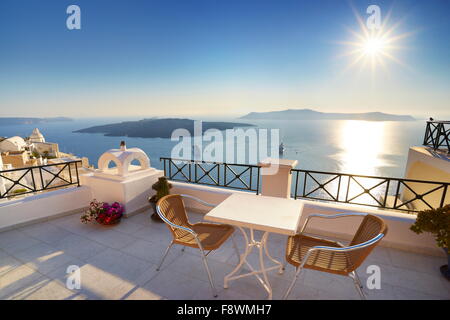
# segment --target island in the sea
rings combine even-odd
[[[24,117],[0,117],[0,125],[11,125],[32,124],[38,124],[52,122],[73,121],[73,119],[65,117],[40,118]]]
[[[242,119],[255,120],[355,120],[378,121],[414,121],[415,119],[409,115],[400,115],[388,114],[380,112],[354,113],[331,113],[321,112],[310,109],[286,109],[288,110],[265,112],[252,112],[240,118]]]
[[[155,118],[151,119],[145,119],[137,121],[128,121],[91,127],[74,131],[78,133],[101,133],[107,136],[121,136],[147,138],[170,138],[174,130],[181,128],[188,130],[192,136],[194,133],[194,120],[189,119],[171,118]],[[238,127],[246,127],[253,126],[252,124],[227,122],[216,122],[202,121],[202,133],[209,129],[216,129],[221,130],[232,129]]]

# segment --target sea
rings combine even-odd
[[[404,122],[384,121],[377,122],[350,120],[248,120],[229,118],[195,118],[208,120],[242,122],[253,124],[257,130],[264,129],[277,129],[279,137],[285,148],[282,157],[286,159],[298,160],[297,168],[311,170],[391,177],[403,177],[409,148],[413,146],[421,145],[426,125],[425,120],[420,120]],[[152,166],[160,169],[164,166],[159,157],[170,157],[173,149],[179,142],[166,138],[107,137],[102,134],[76,133],[74,131],[92,126],[120,122],[130,120],[139,120],[139,118],[84,118],[66,122],[52,122],[36,124],[8,125],[0,126],[0,136],[9,137],[17,135],[24,137],[29,136],[34,128],[37,126],[48,142],[55,142],[59,144],[60,152],[71,153],[80,157],[88,157],[90,163],[96,166],[99,156],[108,149],[118,148],[121,140],[125,140],[128,147],[138,147],[145,151],[149,157]]]

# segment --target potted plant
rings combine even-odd
[[[429,232],[435,235],[435,239],[438,247],[441,247],[446,252],[448,260],[448,264],[441,266],[440,270],[446,279],[450,281],[450,204],[440,208],[420,211],[417,216],[416,222],[411,226],[411,230],[418,234],[425,232]]]
[[[149,201],[152,206],[153,210],[153,214],[152,214],[151,218],[156,221],[162,222],[161,218],[159,216],[156,211],[156,204],[158,200],[165,196],[169,194],[172,187],[172,185],[168,182],[167,177],[163,176],[163,177],[158,178],[158,181],[152,185],[152,189],[156,191],[156,194],[149,198]]]
[[[111,205],[105,202],[100,202],[94,199],[90,204],[89,209],[85,212],[83,214],[80,219],[82,223],[87,223],[91,221],[95,221],[100,224],[105,225],[111,225],[119,223],[123,215],[124,209],[122,205],[117,202],[115,202]]]

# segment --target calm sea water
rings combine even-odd
[[[283,157],[298,160],[298,168],[316,170],[370,175],[403,177],[409,147],[421,144],[425,128],[425,121],[401,122],[336,121],[271,121],[267,120],[251,121],[242,121],[254,124],[259,128],[279,129],[280,137],[286,148]],[[81,157],[88,157],[91,163],[96,165],[99,157],[103,152],[111,148],[117,148],[121,140],[125,140],[128,147],[140,147],[150,156],[152,167],[163,168],[159,158],[163,156],[170,157],[172,148],[178,143],[169,139],[151,138],[106,137],[101,134],[72,133],[73,131],[91,126],[136,119],[119,119],[103,118],[101,119],[80,119],[70,122],[50,123],[35,125],[16,125],[0,127],[0,136],[27,136],[31,134],[33,128],[37,126],[44,135],[47,141],[59,143],[60,150],[67,153],[72,153]],[[213,120],[234,121],[241,121],[229,118]]]

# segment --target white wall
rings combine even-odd
[[[411,147],[409,150],[408,159],[405,171],[404,177],[408,179],[444,182],[450,182],[450,157],[444,154],[436,152],[429,148],[421,147]],[[424,199],[430,204],[435,207],[439,206],[441,202],[443,194],[443,189],[441,189],[425,196]],[[430,191],[439,185],[420,183],[413,183],[409,182],[408,185],[412,187],[417,192],[422,194]],[[421,201],[417,200],[413,202],[415,209],[420,210],[430,209],[427,205]],[[406,188],[404,188],[403,193],[404,200],[410,200],[416,196]],[[447,191],[444,201],[444,205],[450,203],[450,190]]]
[[[125,215],[131,215],[143,209],[150,207],[148,200],[155,192],[151,187],[163,174],[162,170],[150,169],[145,169],[125,177],[120,177],[116,175],[104,173],[98,171],[88,174],[80,175],[80,181],[82,185],[89,186],[92,191],[92,197],[99,201],[111,203],[116,201],[124,205]]]
[[[2,200],[0,203],[0,231],[26,224],[39,221],[58,216],[84,210],[89,204],[92,198],[90,188],[85,186],[79,187],[71,187],[63,189],[55,190],[39,194],[15,198],[8,200]]]

